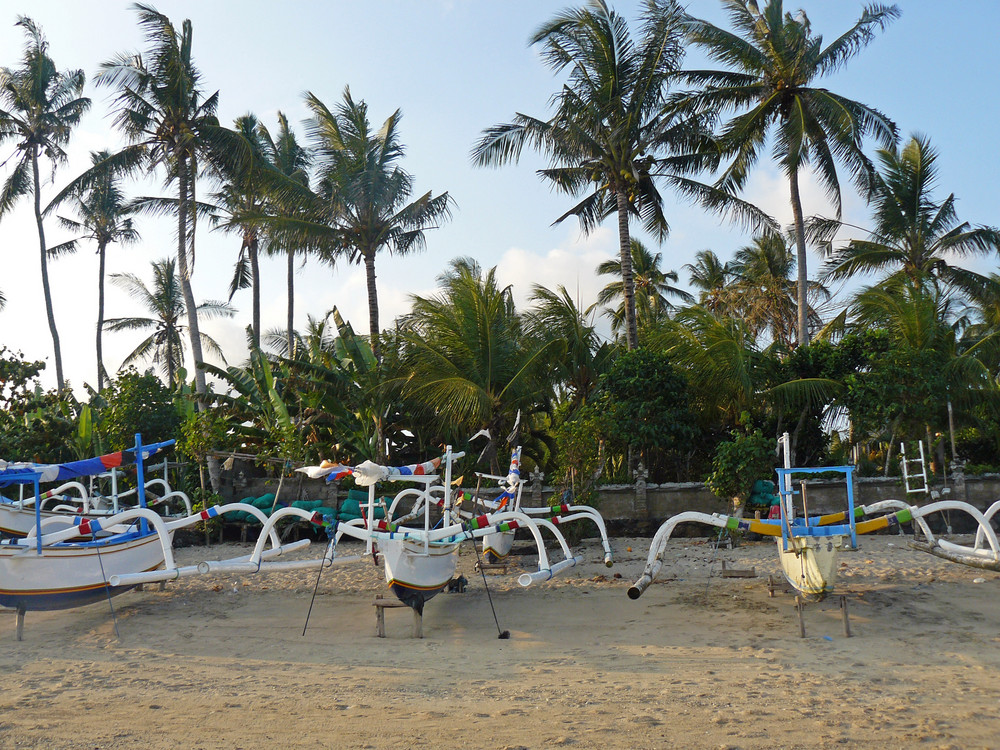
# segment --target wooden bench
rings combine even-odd
[[[403,608],[410,609],[413,613],[413,628],[412,637],[423,639],[422,624],[422,615],[415,609],[397,599],[385,598],[378,594],[373,602],[376,609],[376,636],[382,638],[386,638],[385,625],[385,609],[390,608]]]

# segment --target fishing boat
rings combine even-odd
[[[643,573],[628,590],[628,597],[638,599],[660,571],[667,540],[679,524],[691,522],[708,525],[733,532],[749,532],[775,538],[783,573],[789,584],[806,600],[821,600],[834,588],[838,553],[844,550],[857,550],[857,536],[897,528],[903,523],[915,523],[925,537],[924,548],[928,551],[951,560],[979,567],[1000,566],[1000,544],[989,520],[1000,508],[1000,502],[988,517],[973,506],[962,501],[944,500],[920,506],[891,499],[855,508],[853,492],[855,466],[815,467],[793,468],[789,466],[787,432],[782,439],[785,450],[785,467],[776,469],[780,499],[778,519],[747,519],[721,514],[708,514],[691,511],[678,514],[664,522],[653,537]],[[792,475],[806,476],[826,472],[839,473],[845,477],[847,506],[846,511],[816,516],[809,516],[805,481],[798,493],[792,489]],[[975,547],[960,545],[935,537],[926,519],[934,514],[957,510],[967,514],[978,524]],[[801,500],[802,514],[797,513],[796,495]]]
[[[173,441],[143,445],[138,435],[134,448],[89,459],[59,464],[7,463],[0,467],[0,487],[31,486],[34,490],[33,516],[35,522],[24,538],[7,540],[0,544],[0,605],[17,609],[21,613],[27,610],[63,609],[84,605],[127,590],[109,587],[108,577],[120,572],[153,570],[164,563],[164,547],[149,529],[149,519],[117,528],[115,534],[98,538],[99,522],[76,516],[42,514],[41,483],[59,482],[104,472],[113,467],[136,464],[139,506],[145,509],[144,461],[173,445]],[[60,529],[46,537],[41,530],[46,526]],[[73,542],[65,540],[81,536],[90,536],[90,540]]]
[[[312,569],[333,563],[324,559],[280,561],[274,558],[309,544],[309,539],[282,545],[277,532],[277,525],[289,519],[322,524],[322,515],[292,507],[283,508],[268,516],[250,504],[236,503],[216,506],[179,518],[164,518],[145,505],[144,462],[173,445],[173,440],[144,445],[139,434],[132,449],[85,460],[60,464],[7,464],[0,468],[0,488],[21,485],[34,487],[36,525],[22,538],[0,541],[0,605],[16,610],[17,637],[20,641],[26,611],[68,609],[111,598],[144,583],[163,582],[188,576],[218,572],[257,572],[268,569]],[[138,506],[102,517],[60,516],[42,517],[40,484],[96,474],[132,463],[136,468]],[[201,562],[196,565],[177,566],[171,549],[175,531],[235,512],[251,513],[262,526],[252,554],[226,560]]]
[[[83,462],[73,462],[67,466],[83,466],[88,469],[93,462],[100,462],[100,473],[90,478],[108,479],[112,488],[109,495],[96,494],[76,478],[37,495],[25,491],[30,485],[20,484],[17,500],[0,496],[0,536],[25,537],[38,522],[35,506],[39,502],[41,520],[62,519],[65,526],[71,522],[67,517],[106,518],[138,502],[138,487],[119,492],[118,477],[121,466],[105,466],[113,462],[109,456],[87,459]],[[169,516],[171,502],[177,503],[182,510],[177,516],[191,515],[192,509],[190,500],[184,492],[171,489],[166,473],[166,461],[164,461],[164,477],[147,479],[144,484],[146,492],[146,507],[162,507]],[[4,464],[0,465],[27,468],[33,464]],[[64,476],[77,469],[63,469]],[[57,524],[53,521],[48,527],[53,531]]]
[[[513,533],[516,529],[525,529],[534,541],[538,555],[538,570],[518,576],[518,581],[523,587],[549,579],[581,561],[572,552],[554,521],[547,518],[533,518],[521,511],[500,505],[477,516],[460,508],[465,496],[456,496],[452,489],[452,463],[465,455],[448,447],[443,457],[419,464],[397,467],[379,465],[370,461],[354,466],[326,463],[319,466],[298,469],[312,478],[325,478],[328,482],[352,476],[356,485],[368,488],[369,496],[363,517],[338,523],[333,544],[346,536],[364,542],[366,556],[385,561],[385,581],[400,600],[418,612],[422,612],[424,604],[445,588],[455,575],[459,545],[464,541],[481,539],[489,535]],[[385,518],[376,519],[376,485],[383,482],[414,482],[422,487],[402,489],[385,508]],[[542,534],[543,530],[556,541],[563,556],[562,560],[551,564]],[[443,477],[438,473],[443,466]]]
[[[597,510],[589,506],[564,503],[550,506],[530,507],[522,504],[522,494],[524,483],[520,473],[521,446],[517,446],[512,452],[508,472],[504,477],[476,472],[478,482],[496,482],[500,490],[499,495],[491,499],[480,498],[478,485],[473,502],[474,507],[480,504],[494,513],[506,509],[522,512],[532,518],[543,517],[558,525],[580,520],[590,521],[597,527],[605,554],[604,561],[607,567],[613,566],[613,556],[603,518]],[[483,554],[488,563],[500,562],[508,556],[513,546],[516,532],[489,532],[482,539]]]

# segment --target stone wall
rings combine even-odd
[[[699,511],[707,513],[728,512],[729,503],[713,495],[702,483],[647,484],[640,467],[634,484],[600,486],[597,506],[607,521],[638,524],[640,528],[659,522],[683,511]],[[952,479],[948,498],[966,501],[983,511],[1000,498],[1000,475],[964,478],[958,473]],[[337,483],[328,483],[297,476],[285,479],[281,486],[280,500],[287,502],[300,499],[323,500],[325,505],[335,507],[347,494]],[[905,500],[913,504],[925,504],[930,499],[920,495],[907,496],[899,478],[860,478],[856,480],[855,505],[859,506],[890,499]],[[846,509],[846,494],[844,481],[811,480],[806,483],[806,494],[810,515]],[[228,500],[237,500],[277,492],[278,479],[257,479],[242,482],[235,467],[233,472],[224,472],[223,496]],[[556,504],[561,501],[557,489],[543,484],[543,474],[533,472],[524,491],[524,501],[534,506]]]

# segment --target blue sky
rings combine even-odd
[[[267,3],[258,0],[164,1],[152,3],[177,23],[189,17],[194,25],[194,53],[208,91],[220,90],[220,119],[226,123],[251,110],[272,128],[280,109],[304,139],[302,93],[308,89],[332,107],[348,84],[355,98],[367,101],[372,119],[379,122],[399,107],[406,168],[415,176],[417,191],[450,192],[457,205],[453,221],[428,234],[427,252],[402,258],[380,257],[377,267],[383,326],[408,308],[409,294],[433,294],[435,280],[453,257],[472,256],[486,267],[495,266],[523,301],[534,283],[565,286],[587,306],[606,281],[594,275],[596,264],[618,253],[614,221],[584,238],[573,219],[554,227],[550,223],[571,205],[569,197],[554,194],[533,173],[544,163],[532,153],[502,170],[472,168],[467,155],[484,127],[508,120],[515,111],[545,117],[548,99],[560,84],[526,43],[533,30],[569,3],[559,0],[387,0]],[[1000,4],[987,0],[946,4],[930,0],[900,0],[902,15],[844,70],[823,81],[827,87],[881,109],[898,123],[901,134],[926,133],[940,153],[939,197],[955,192],[960,217],[975,223],[1000,224],[994,184],[1000,158],[992,145],[998,117],[997,90],[1000,48],[996,41]],[[83,68],[91,79],[100,63],[119,52],[143,49],[134,11],[124,2],[81,3],[34,0],[21,4],[5,1],[0,19],[0,66],[18,65],[24,37],[14,23],[19,12],[28,14],[43,28],[59,68]],[[27,200],[0,223],[0,285],[9,303],[0,316],[0,342],[34,359],[51,359],[51,343],[44,317],[33,216]],[[86,248],[50,265],[66,376],[77,389],[95,380],[96,256]],[[297,274],[296,326],[303,327],[307,313],[320,318],[335,304],[360,332],[368,329],[363,270],[343,264],[333,268],[310,261]],[[672,234],[660,248],[666,268],[681,271],[699,249],[712,249],[725,261],[750,237],[667,195]],[[87,84],[95,104],[70,144],[70,159],[43,188],[43,202],[87,165],[89,151],[121,145],[108,115],[108,92]],[[224,299],[239,243],[235,237],[200,230],[194,288],[197,299]],[[109,249],[109,269],[136,273],[148,281],[150,262],[174,254],[172,225],[143,220],[139,247]],[[786,0],[786,10],[806,9],[815,29],[830,40],[853,24],[864,4],[853,0]],[[765,159],[744,194],[784,223],[790,222],[786,180]],[[243,328],[249,323],[249,293],[236,296],[237,318],[205,324],[234,364],[245,356]],[[264,328],[281,327],[285,316],[284,269],[279,260],[264,265]],[[131,334],[105,334],[106,364],[115,369],[139,339]],[[844,185],[846,220],[865,227],[869,214],[848,183]],[[718,0],[690,0],[689,12],[719,24],[726,23]],[[806,213],[830,213],[823,192],[807,182],[803,190]],[[113,317],[136,313],[129,300],[109,285],[106,315]],[[611,4],[632,22],[642,4],[631,0]],[[129,187],[133,194],[160,194],[159,182]],[[49,245],[69,238],[50,222],[46,234]],[[996,271],[996,258],[977,262],[977,270]],[[0,162],[13,152],[9,145],[0,149]],[[51,365],[42,382],[55,385]],[[693,52],[687,65],[701,65]]]

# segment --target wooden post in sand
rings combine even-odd
[[[21,607],[17,607],[15,615],[15,619],[16,641],[23,641],[23,633],[25,613],[25,608]]]
[[[840,606],[842,613],[845,637],[852,637],[849,619],[847,597],[843,595],[840,598]]]
[[[423,639],[422,624],[422,616],[416,609],[410,608],[407,604],[395,599],[384,598],[380,595],[377,595],[373,603],[376,608],[376,637],[386,638],[385,623],[385,616],[384,612],[386,608],[408,608],[412,609],[414,619],[412,637]]]
[[[801,596],[796,596],[796,608],[798,617],[800,633],[800,638],[805,638],[806,636],[803,611],[804,609],[804,604]]]

